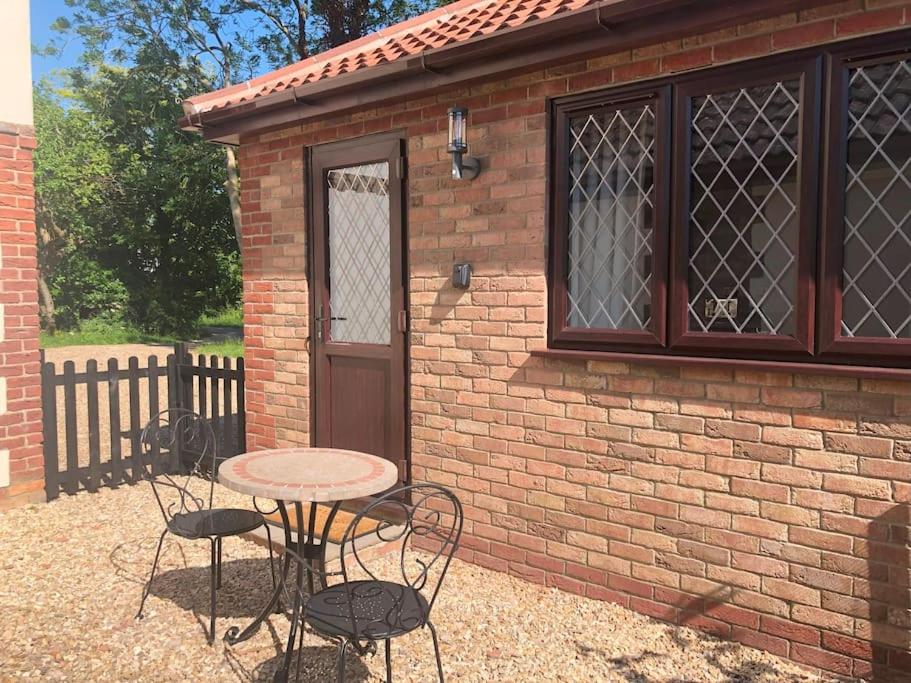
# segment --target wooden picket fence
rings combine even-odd
[[[193,410],[209,421],[216,435],[219,457],[228,457],[245,451],[244,362],[238,358],[235,367],[231,358],[199,355],[194,360],[183,344],[177,344],[162,366],[157,356],[149,356],[142,367],[138,357],[129,357],[126,368],[121,368],[116,358],[110,358],[103,370],[95,360],[88,360],[84,372],[76,372],[74,361],[64,361],[60,373],[51,362],[42,362],[42,402],[46,493],[49,500],[58,497],[61,491],[70,494],[137,482],[141,476],[134,457],[140,453],[140,436],[145,423],[153,416],[164,409],[179,408]],[[160,466],[172,470],[181,466],[167,454]]]

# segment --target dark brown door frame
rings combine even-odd
[[[394,357],[396,349],[400,349],[401,368],[392,368],[403,379],[393,399],[401,408],[403,432],[399,439],[402,445],[403,483],[411,483],[410,342],[410,326],[408,286],[407,231],[407,139],[404,131],[392,131],[304,148],[305,190],[309,198],[306,214],[308,305],[309,318],[307,344],[309,359],[310,444],[314,446],[321,420],[328,419],[328,405],[319,413],[314,396],[317,385],[317,325],[325,324],[324,332],[328,333],[328,324],[317,321],[316,281],[320,268],[327,269],[326,252],[320,253],[315,249],[318,212],[328,211],[325,194],[326,186],[317,180],[325,170],[348,165],[388,160],[390,177],[390,212],[395,223],[397,216],[400,229],[392,231],[390,246],[391,341]],[[387,153],[371,155],[370,151],[385,148]],[[316,159],[317,155],[332,155],[321,163]],[[326,311],[328,302],[323,302]]]

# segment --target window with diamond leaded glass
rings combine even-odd
[[[713,69],[671,76],[633,87],[558,99],[551,108],[552,174],[549,344],[558,349],[712,356],[763,361],[813,361],[868,365],[884,360],[894,367],[911,368],[911,55],[908,32],[896,32]]]
[[[655,278],[656,263],[663,264],[663,256],[655,250],[656,226],[663,213],[660,204],[664,193],[660,184],[666,170],[656,171],[656,156],[663,137],[665,94],[656,92],[625,98],[617,103],[582,99],[556,111],[561,120],[561,153],[556,163],[567,181],[555,201],[565,247],[565,257],[559,265],[565,285],[557,304],[562,311],[562,337],[579,339],[594,338],[647,342],[661,338],[664,311],[656,292],[665,277],[659,264],[660,281]]]
[[[332,314],[330,337],[333,341],[359,343],[390,344],[390,299],[389,165],[386,161],[328,171],[327,175],[328,193],[330,275],[331,287],[330,309]]]
[[[654,110],[648,103],[633,107],[606,110],[570,118],[571,146],[569,152],[569,299],[568,324],[572,327],[647,330],[650,320],[650,294],[654,191]]]
[[[679,88],[675,116],[679,118],[678,131],[685,136],[673,179],[681,201],[674,229],[685,247],[677,255],[678,273],[675,305],[682,309],[674,318],[674,338],[679,345],[706,345],[715,336],[719,345],[732,344],[739,348],[786,348],[808,352],[811,348],[808,320],[813,307],[800,276],[813,267],[812,241],[808,239],[815,227],[815,200],[806,203],[807,186],[815,187],[815,175],[808,173],[815,161],[815,150],[805,144],[816,122],[806,116],[806,100],[816,92],[812,64],[804,61],[749,74],[692,81]]]
[[[849,70],[848,106],[842,278],[842,336],[911,339],[911,61],[903,60],[857,67]]]
[[[799,80],[793,79],[692,98],[691,128],[691,182],[689,224],[689,329],[702,332],[793,334],[795,325],[796,263],[798,229],[798,164]]]
[[[881,38],[874,43],[862,43],[858,49],[849,46],[834,60],[828,83],[831,117],[826,144],[829,159],[824,218],[826,250],[822,274],[820,348],[827,354],[908,359],[911,346],[911,55],[893,52],[877,58],[864,53],[864,48],[888,50],[888,43]]]

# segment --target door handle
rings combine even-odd
[[[324,338],[324,328],[323,323],[327,321],[346,321],[347,317],[337,316],[323,316],[323,304],[319,305],[318,313],[314,320],[317,324],[316,329],[318,342],[322,342]]]

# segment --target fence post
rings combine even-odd
[[[175,402],[169,405],[169,407],[193,411],[192,376],[188,382],[187,378],[187,373],[183,372],[188,360],[193,361],[189,356],[188,345],[184,342],[178,342],[174,344],[175,368],[175,395],[174,393]]]
[[[167,375],[168,379],[167,396],[168,410],[180,409],[182,392],[181,387],[180,364],[180,350],[179,345],[175,344],[174,353],[167,356]],[[173,439],[173,446],[170,450],[170,457],[169,466],[172,472],[181,472],[183,467],[182,444],[181,439]]]
[[[87,488],[91,491],[95,491],[102,486],[102,470],[100,456],[100,435],[98,381],[97,363],[96,359],[89,359],[86,366],[86,391],[89,458],[89,475]]]
[[[63,483],[68,494],[74,494],[79,490],[80,476],[80,471],[78,459],[78,439],[76,405],[77,407],[76,394],[75,363],[71,360],[66,360],[63,365],[63,385],[64,407],[65,440],[67,475]]]
[[[234,435],[234,427],[235,411],[233,407],[232,393],[233,383],[236,382],[236,373],[232,371],[232,363],[229,357],[223,358],[225,374],[222,387],[223,391],[222,404],[223,402],[223,428],[222,433],[224,453],[225,457],[233,456],[238,454],[237,445]]]
[[[157,356],[150,355],[147,360],[148,382],[147,386],[148,394],[149,415],[148,422],[155,420],[157,425],[159,410],[159,388],[158,384],[159,374],[157,360]],[[162,462],[161,453],[158,447],[158,439],[154,439],[153,452],[150,454],[151,458],[151,473],[155,475],[168,471]],[[139,448],[144,448],[147,444],[141,444]]]
[[[143,464],[141,448],[141,432],[144,425],[141,421],[139,383],[139,370],[138,359],[135,355],[128,358],[128,382],[130,438],[131,483],[140,482],[143,478]]]
[[[182,342],[174,342],[173,349],[167,360],[168,373],[167,378],[168,385],[167,390],[169,408],[181,408],[180,404],[182,393],[180,390],[180,375],[179,366],[181,362]]]
[[[58,497],[59,490],[58,430],[57,417],[57,395],[55,379],[55,364],[43,362],[43,351],[42,354],[42,399],[43,447],[45,474],[45,488],[48,501]]]
[[[247,450],[246,427],[245,394],[245,361],[243,357],[237,359],[236,369],[237,395],[237,409],[238,419],[237,434],[239,453],[245,453]]]
[[[111,480],[114,488],[125,481],[123,469],[122,453],[121,413],[119,387],[119,366],[116,358],[109,358],[107,368],[109,419],[109,434],[111,454]]]

